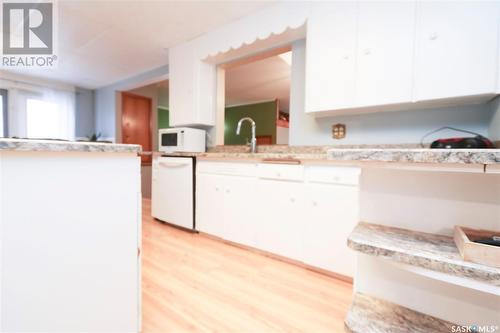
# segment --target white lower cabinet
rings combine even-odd
[[[224,214],[225,210],[224,200],[224,196],[223,192],[224,188],[223,182],[225,177],[220,175],[204,174],[198,174],[196,180],[196,210],[195,229],[209,234],[224,238],[226,234]]]
[[[299,260],[301,251],[301,227],[302,219],[300,216],[304,213],[302,208],[303,204],[303,183],[284,180],[258,179],[258,189],[259,197],[257,207],[259,207],[258,213],[257,232],[257,247],[266,251],[289,258]]]
[[[353,276],[356,257],[347,246],[347,237],[358,221],[358,188],[360,169],[353,167],[315,166],[264,164],[204,162],[198,164],[197,175],[197,190],[196,229],[203,232],[237,243],[253,247],[284,257],[303,262],[309,265],[347,276]]]
[[[255,226],[258,222],[256,215],[258,208],[257,202],[256,183],[254,178],[235,176],[226,176],[224,184],[224,221],[226,233],[226,238],[231,241],[245,245],[255,247],[256,245],[256,230]]]
[[[348,276],[353,276],[356,260],[355,252],[349,249],[347,245],[347,238],[359,220],[358,214],[359,192],[357,186],[332,184],[307,183],[306,188],[306,197],[304,210],[306,217],[303,222],[302,242],[302,258],[305,263],[326,270]]]
[[[255,238],[256,230],[255,226],[256,220],[256,179],[251,175],[256,165],[234,163],[234,164],[211,162],[203,162],[198,165],[196,192],[196,230],[203,232],[240,244],[255,247],[256,243]]]

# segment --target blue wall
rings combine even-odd
[[[419,143],[421,139],[426,133],[444,126],[450,126],[469,130],[487,136],[492,114],[490,105],[486,104],[454,107],[404,111],[374,113],[357,115],[309,119],[309,126],[302,126],[303,131],[294,138],[295,143],[299,140],[301,145],[359,144],[378,144]],[[346,124],[347,130],[347,137],[342,140],[334,140],[331,136],[331,124],[340,123]],[[454,131],[445,130],[428,137],[425,141],[429,142],[439,137],[452,137],[465,135]],[[294,120],[291,118],[292,125]]]
[[[421,139],[426,133],[444,126],[456,127],[476,132],[486,136],[490,135],[494,139],[492,120],[496,104],[497,114],[496,137],[500,137],[500,107],[497,97],[497,102],[441,108],[383,112],[364,114],[339,116],[320,118],[304,112],[305,53],[305,40],[293,43],[290,124],[290,145],[346,145],[369,144],[412,144],[419,143]],[[331,133],[331,126],[336,123],[345,123],[347,128],[347,135],[345,139],[339,140],[333,139]],[[425,139],[430,142],[439,137],[451,137],[465,135],[452,131],[443,131]]]
[[[496,141],[500,141],[500,97],[498,97],[490,103],[492,115],[492,119],[490,123],[489,131],[489,135],[492,140]]]
[[[76,138],[85,138],[95,133],[95,123],[94,100],[94,92],[95,91],[77,87],[76,89],[75,104],[75,134]]]
[[[147,82],[149,80],[161,77],[168,74],[168,65],[159,67],[104,87],[95,90],[95,124],[96,132],[101,133],[103,138],[111,140],[115,140],[116,136],[116,94],[117,92],[129,90],[137,87],[137,85]]]

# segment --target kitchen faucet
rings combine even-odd
[[[245,118],[240,119],[237,126],[236,133],[238,135],[240,135],[241,126],[244,121],[248,121],[251,123],[252,129],[252,137],[250,143],[249,143],[251,147],[251,153],[255,153],[256,151],[256,126],[255,122],[252,118],[248,117],[243,117]]]

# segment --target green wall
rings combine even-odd
[[[159,106],[158,111],[158,129],[170,128],[169,127],[169,110],[165,108],[160,108]]]
[[[247,121],[242,125],[241,132],[239,136],[236,135],[236,128],[239,120],[244,117],[250,117],[256,122],[256,135],[271,135],[273,144],[277,143],[276,142],[276,101],[252,104],[225,108],[225,122],[224,145],[239,145],[246,144],[247,140],[249,141],[251,137],[251,126]]]

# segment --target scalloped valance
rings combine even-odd
[[[310,4],[307,2],[291,2],[279,4],[246,17],[240,19],[234,22],[212,31],[192,41],[197,44],[196,50],[198,59],[204,59],[222,54],[251,44],[259,40],[264,40],[274,35],[278,35],[283,33],[289,29],[295,29],[304,25],[310,13]]]

